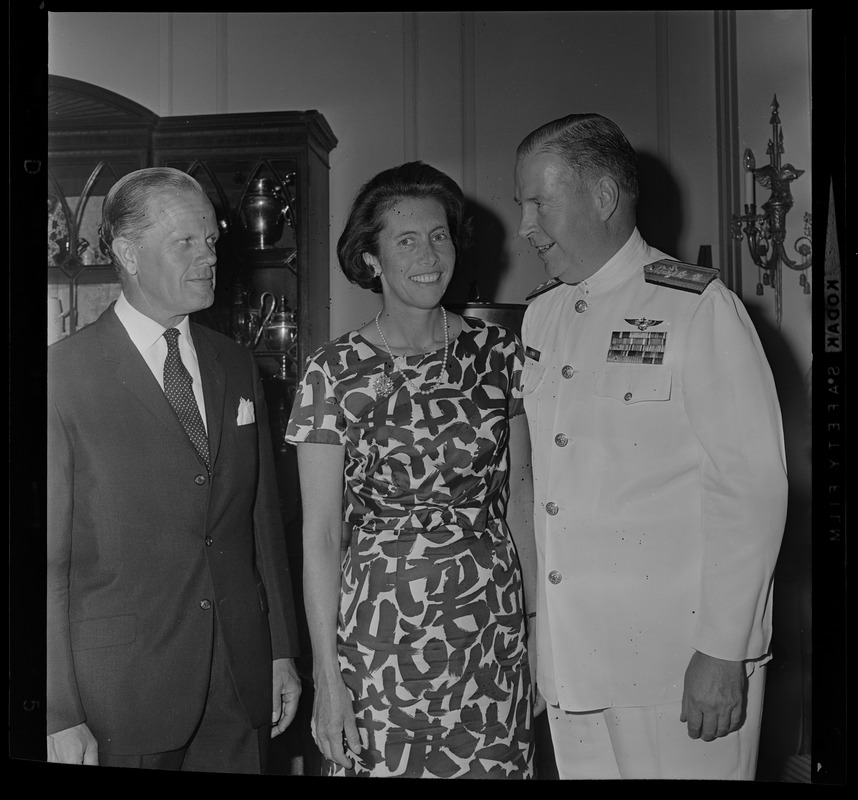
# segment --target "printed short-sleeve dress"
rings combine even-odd
[[[414,393],[387,354],[353,331],[323,346],[311,358],[299,384],[286,437],[291,443],[312,442],[345,445],[344,517],[354,528],[343,562],[337,645],[341,672],[351,692],[363,749],[351,771],[328,762],[329,774],[455,778],[532,778],[533,737],[531,688],[527,658],[520,567],[504,517],[508,493],[508,420],[523,410],[519,386],[523,359],[521,343],[507,328],[464,317],[462,331],[451,344],[445,380],[424,394]],[[418,390],[440,373],[443,350],[396,360]],[[388,374],[391,383],[376,380]]]

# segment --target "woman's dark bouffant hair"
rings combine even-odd
[[[445,211],[450,235],[458,255],[468,244],[470,236],[470,221],[464,219],[464,195],[456,182],[437,169],[420,161],[414,161],[381,172],[362,186],[355,199],[344,229],[338,241],[337,254],[340,266],[346,276],[352,283],[377,293],[382,291],[380,278],[375,276],[371,267],[364,261],[363,253],[379,256],[378,238],[383,226],[383,214],[403,198],[429,198],[437,200]]]

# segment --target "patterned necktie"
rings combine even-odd
[[[167,342],[168,351],[164,367],[164,390],[167,397],[197,451],[209,468],[209,449],[207,436],[199,409],[192,388],[193,379],[181,360],[177,341],[180,333],[177,328],[169,328],[163,334]]]

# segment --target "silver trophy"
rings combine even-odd
[[[280,371],[277,377],[287,381],[290,377],[290,368],[294,359],[294,346],[297,335],[297,329],[296,314],[286,303],[285,295],[281,295],[277,307],[263,327],[266,343],[270,351],[278,353],[280,357]]]
[[[257,250],[269,250],[275,247],[283,234],[284,221],[293,224],[291,208],[289,198],[283,187],[276,180],[269,178],[259,178],[252,181],[240,204],[239,213],[241,224],[250,240],[250,248]]]

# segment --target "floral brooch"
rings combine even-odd
[[[379,397],[387,397],[393,392],[394,386],[392,379],[387,373],[382,373],[374,377],[371,383],[373,389]]]

